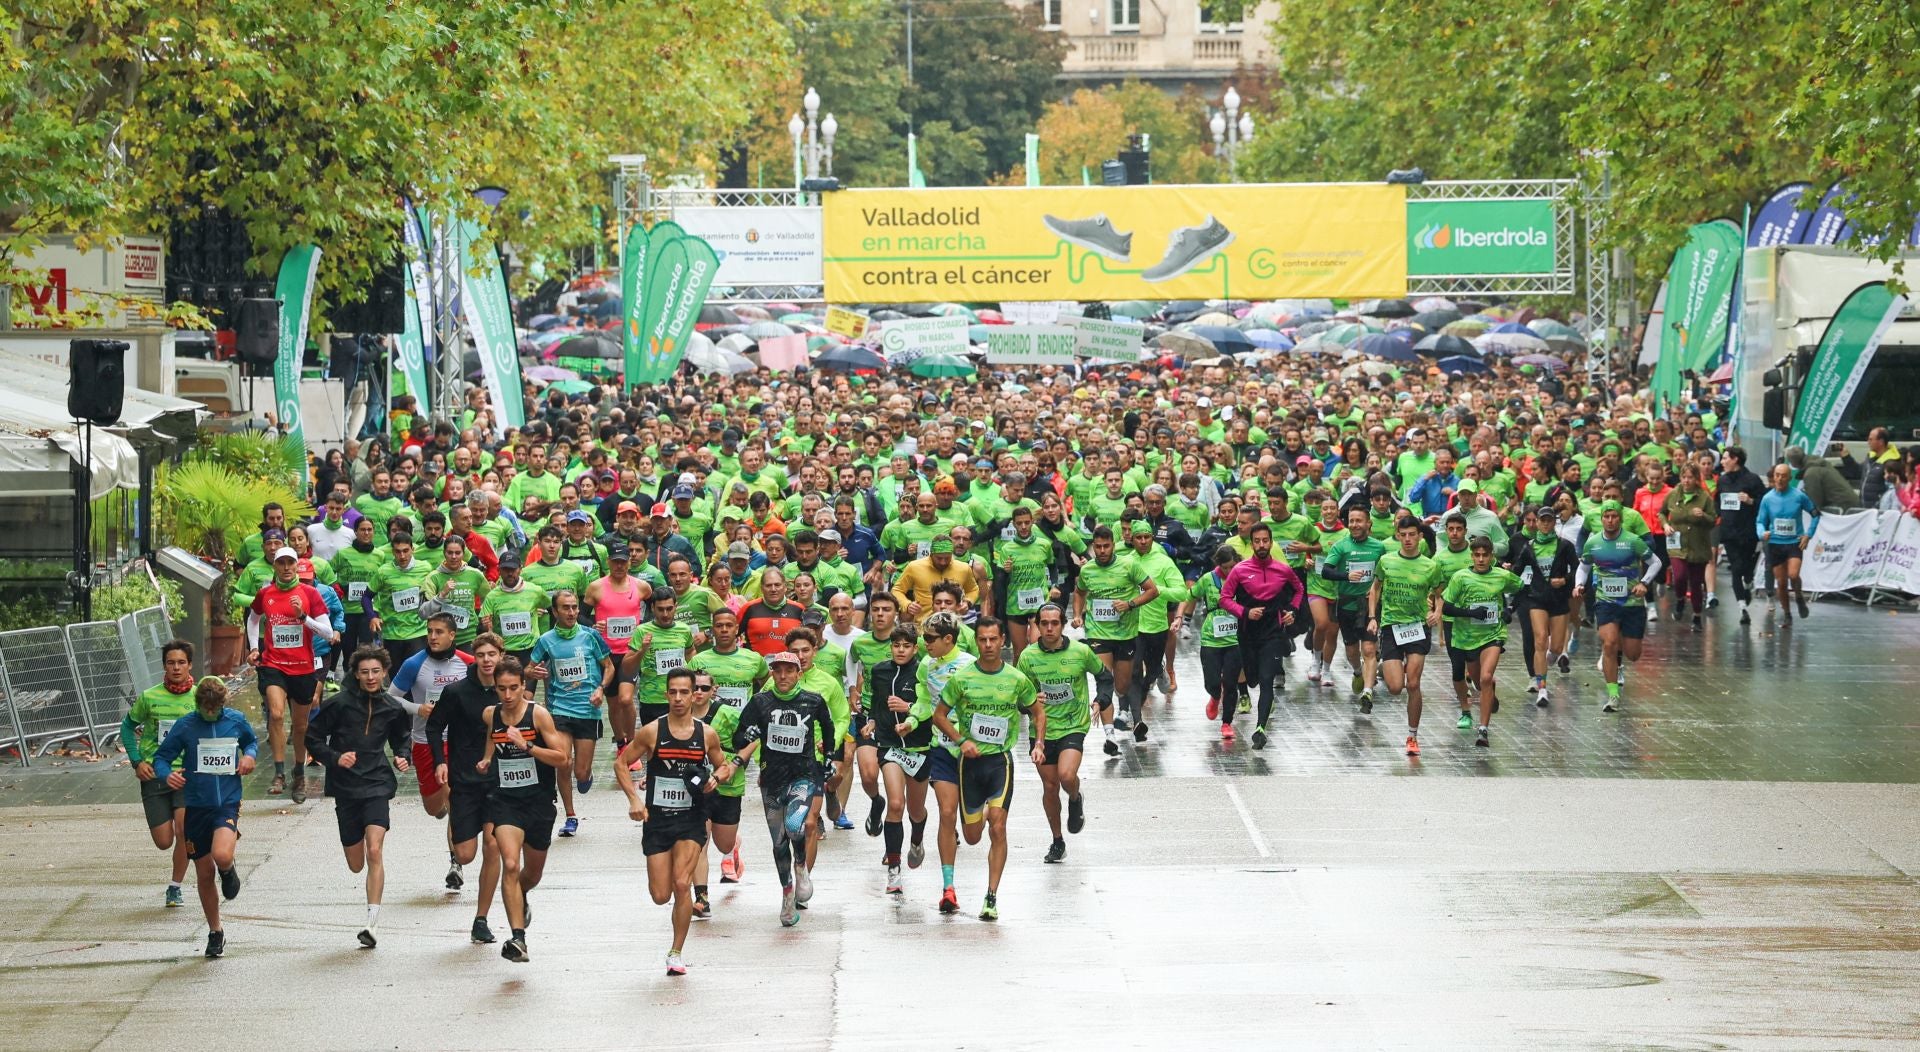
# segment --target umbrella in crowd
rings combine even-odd
[[[1568,367],[1566,362],[1562,359],[1551,355],[1541,354],[1529,354],[1516,357],[1512,360],[1515,365],[1532,366],[1554,372],[1559,372],[1564,370]]]
[[[551,384],[547,389],[551,391],[559,391],[567,395],[574,395],[585,394],[593,390],[596,385],[585,380],[562,380]]]
[[[1350,349],[1342,344],[1328,340],[1321,336],[1316,335],[1299,343],[1292,349],[1292,353],[1305,354],[1344,354]]]
[[[774,321],[758,321],[749,325],[744,333],[755,341],[763,339],[782,337],[794,334],[792,328],[780,322]]]
[[[571,370],[549,365],[540,365],[526,369],[523,375],[526,379],[543,384],[580,379],[579,375]]]
[[[1154,338],[1152,342],[1153,346],[1190,360],[1199,360],[1217,357],[1221,352],[1212,343],[1204,338],[1188,332],[1176,330],[1164,333]]]
[[[551,354],[556,357],[596,359],[619,359],[623,352],[621,342],[612,336],[598,332],[586,332],[572,335],[556,343],[551,349]]]
[[[849,345],[833,348],[821,353],[813,362],[815,367],[840,371],[883,370],[887,364],[885,357],[870,348],[857,345]]]
[[[1336,324],[1324,330],[1320,334],[1323,339],[1350,347],[1356,344],[1370,332],[1365,325],[1350,322]]]
[[[739,321],[749,323],[756,321],[765,321],[773,319],[771,313],[762,306],[754,304],[741,304],[729,308]]]
[[[720,349],[737,353],[744,353],[752,349],[757,341],[751,336],[743,332],[733,332],[720,337],[717,341],[717,345]]]
[[[1383,318],[1393,318],[1410,317],[1418,313],[1405,299],[1365,300],[1352,308],[1355,314]]]
[[[942,303],[935,305],[928,310],[929,315],[943,317],[961,316],[967,318],[970,323],[978,321],[978,317],[973,310],[957,303]]]
[[[1541,335],[1523,323],[1515,321],[1499,323],[1489,330],[1493,334],[1511,335],[1519,334],[1535,338],[1542,338]]]
[[[1251,341],[1246,333],[1228,325],[1205,325],[1196,323],[1185,327],[1182,331],[1201,338],[1212,344],[1217,351],[1224,354],[1234,354],[1253,350],[1255,345]]]
[[[1472,340],[1472,345],[1483,354],[1512,355],[1547,351],[1548,346],[1544,339],[1522,332],[1501,333],[1490,332]]]
[[[1208,326],[1212,327],[1233,326],[1238,319],[1227,313],[1216,310],[1210,310],[1194,318],[1190,324],[1197,326]]]
[[[975,375],[977,371],[975,365],[966,357],[949,353],[932,353],[921,356],[909,364],[908,371],[915,376],[925,378],[958,377],[967,377]]]
[[[1414,345],[1415,351],[1427,356],[1437,358],[1456,356],[1478,357],[1478,352],[1472,344],[1461,337],[1442,333],[1425,336]]]
[[[1461,312],[1455,309],[1449,308],[1422,312],[1413,316],[1411,321],[1429,332],[1441,331],[1447,325],[1460,321],[1464,316]]]
[[[1468,317],[1458,320],[1441,327],[1439,331],[1446,334],[1468,338],[1473,338],[1486,332],[1493,323],[1485,319]]]
[[[527,328],[539,331],[544,331],[563,324],[564,319],[552,314],[540,314],[528,319]]]
[[[1439,359],[1435,365],[1444,372],[1453,375],[1490,373],[1491,369],[1484,361],[1476,357],[1459,355]]]
[[[1413,362],[1419,357],[1411,344],[1393,335],[1385,334],[1370,334],[1360,339],[1354,347],[1362,353],[1391,361]]]
[[[1456,304],[1452,300],[1438,296],[1431,296],[1414,301],[1412,305],[1417,312],[1448,311],[1455,310]]]
[[[1294,341],[1279,331],[1267,329],[1246,330],[1246,340],[1255,347],[1261,349],[1283,351],[1294,347]]]
[[[715,326],[739,324],[742,319],[737,313],[725,306],[709,304],[703,307],[697,319],[696,328],[702,330]]]

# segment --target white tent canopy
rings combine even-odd
[[[84,450],[80,427],[67,413],[68,373],[59,367],[31,357],[0,351],[0,433],[0,472],[66,471],[70,462],[81,460]],[[138,446],[171,445],[194,433],[206,412],[200,404],[130,387],[124,391],[121,422],[93,430],[91,496],[97,499],[117,488],[137,489],[140,484]]]

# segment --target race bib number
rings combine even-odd
[[[978,744],[988,746],[1004,746],[1007,741],[1009,722],[1008,717],[992,716],[977,713],[972,715],[969,723],[968,736]]]
[[[346,597],[349,602],[357,603],[362,600],[367,588],[367,582],[348,582]]]
[[[1046,596],[1046,590],[1042,588],[1020,589],[1016,594],[1016,605],[1023,610],[1034,610],[1043,604]]]
[[[516,757],[495,759],[499,787],[509,789],[530,787],[537,784],[536,760],[532,757]]]
[[[299,624],[276,624],[271,627],[271,646],[275,649],[300,649],[305,641],[305,627]]]
[[[1407,645],[1419,642],[1426,638],[1426,625],[1419,623],[1395,625],[1391,626],[1393,640],[1398,645]]]
[[[1774,520],[1771,532],[1777,537],[1793,538],[1797,536],[1798,522],[1797,517],[1781,517]]]
[[[444,691],[446,685],[439,682],[433,682],[426,687],[426,698],[428,704],[437,704]]]
[[[1314,574],[1324,576],[1326,561],[1325,557],[1317,555],[1313,558],[1312,568]]]
[[[1117,608],[1117,601],[1109,599],[1093,599],[1090,603],[1091,616],[1094,621],[1105,622],[1117,622],[1120,618],[1120,613]]]
[[[512,636],[524,636],[532,633],[533,614],[529,612],[512,612],[500,614],[500,624],[503,635]]]
[[[1209,632],[1218,638],[1237,635],[1237,619],[1229,613],[1221,611],[1210,614],[1209,625]]]
[[[1737,511],[1741,509],[1742,505],[1740,498],[1741,494],[1737,492],[1726,492],[1719,495],[1719,508],[1723,511]]]
[[[422,592],[418,587],[402,589],[394,592],[391,599],[392,607],[396,612],[413,612],[419,609],[422,599]]]
[[[768,726],[766,738],[768,748],[774,751],[789,754],[799,754],[806,750],[807,727],[803,725],[793,725],[776,724]]]
[[[630,640],[636,628],[637,618],[630,617],[609,617],[605,623],[605,634],[610,642],[620,642]]]
[[[716,689],[716,695],[721,703],[736,708],[743,707],[749,699],[748,688],[744,686],[718,685]]]
[[[655,651],[653,656],[655,673],[659,675],[664,675],[671,671],[685,666],[685,650],[681,648],[672,648]]]
[[[472,615],[472,611],[464,606],[450,606],[447,611],[454,622],[456,629],[463,631],[470,626]]]
[[[157,724],[157,741],[164,741],[167,737],[171,729],[177,721],[173,720],[160,720]]]
[[[202,738],[198,744],[195,772],[199,774],[221,776],[236,775],[239,746],[237,738]]]
[[[917,778],[926,764],[927,758],[926,753],[916,753],[897,748],[889,748],[883,755],[883,762],[892,763],[901,768],[907,776]]]
[[[1520,576],[1520,583],[1524,586],[1530,586],[1533,581],[1533,567],[1529,566],[1524,569]]]
[[[1474,615],[1474,620],[1483,624],[1493,624],[1498,620],[1499,610],[1499,603],[1477,603],[1473,605]]]
[[[1371,562],[1354,562],[1347,564],[1349,581],[1356,583],[1370,583],[1373,579],[1375,563]]]
[[[1630,590],[1630,582],[1625,578],[1605,578],[1600,583],[1599,593],[1602,597],[1613,599],[1621,599],[1626,598]]]
[[[654,779],[651,786],[651,797],[652,805],[661,809],[678,811],[691,808],[693,803],[692,793],[682,778],[659,777]]]
[[[1040,695],[1044,703],[1049,706],[1056,706],[1066,704],[1074,700],[1073,689],[1072,685],[1068,683],[1042,683],[1039,687]]]
[[[916,541],[914,545],[914,550],[916,558],[927,558],[931,553],[931,540]]]
[[[554,677],[561,682],[571,684],[578,683],[585,680],[587,675],[587,663],[585,657],[558,658],[554,663]]]

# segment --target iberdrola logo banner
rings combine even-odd
[[[1908,303],[1905,297],[1894,293],[1883,280],[1858,286],[1835,312],[1817,347],[1796,402],[1789,442],[1816,456],[1825,450],[1887,331]]]
[[[407,264],[404,273],[407,292],[403,313],[403,331],[395,346],[396,362],[407,393],[415,398],[418,415],[429,418],[432,412],[426,378],[426,358],[434,337],[432,287],[427,250],[419,216],[411,207],[403,207],[403,235]]]
[[[718,255],[704,239],[688,234],[676,223],[663,221],[644,233],[637,227],[629,233],[623,268],[623,289],[626,313],[623,349],[626,368],[625,385],[630,389],[640,383],[656,384],[668,379],[679,365],[719,266]]]
[[[303,424],[299,389],[300,367],[306,340],[314,282],[321,251],[314,244],[295,245],[284,254],[277,276],[276,297],[280,304],[279,340],[274,365],[274,386],[276,417],[290,436],[304,448]]]

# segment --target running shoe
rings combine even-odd
[[[780,917],[780,921],[783,927],[791,927],[797,924],[800,918],[797,907],[795,887],[790,884],[783,887],[783,893]]]
[[[1790,627],[1793,621],[1793,614],[1789,611],[1782,609],[1782,620],[1784,625]]]
[[[1165,255],[1160,262],[1141,271],[1141,277],[1148,282],[1160,282],[1175,278],[1215,255],[1233,241],[1234,234],[1209,215],[1203,224],[1179,229],[1170,236]]]
[[[1472,717],[1470,713],[1462,710],[1456,723],[1457,729],[1464,730],[1472,729]]]
[[[1205,715],[1207,720],[1212,721],[1217,720],[1219,716],[1220,702],[1217,697],[1209,697],[1205,709]]]
[[[204,954],[207,959],[216,959],[224,956],[225,940],[223,931],[210,931]]]
[[[241,889],[241,881],[236,867],[220,871],[219,876],[223,899],[230,902],[237,897]]]
[[[1418,756],[1420,753],[1420,748],[1416,737],[1408,736],[1405,742],[1405,751],[1408,756]]]
[[[1373,695],[1371,689],[1361,691],[1359,705],[1361,714],[1371,714],[1373,707]]]
[[[1709,592],[1707,596],[1706,603],[1708,609],[1717,609],[1719,605],[1719,601],[1716,594]]]
[[[698,920],[706,920],[711,919],[712,913],[710,901],[706,896],[696,896],[692,909],[692,918]]]
[[[1167,672],[1163,671],[1156,681],[1155,687],[1162,694],[1170,697],[1174,690]]]
[[[1083,798],[1079,796],[1069,797],[1068,807],[1067,829],[1070,834],[1077,834],[1081,832],[1085,823]]]
[[[866,834],[870,837],[878,837],[882,831],[882,823],[885,805],[884,800],[876,799],[870,809],[869,815],[864,826]]]
[[[470,939],[473,944],[491,944],[497,940],[491,930],[485,917],[476,917],[473,921],[470,935]]]
[[[834,828],[841,830],[851,830],[855,828],[855,825],[851,818],[843,811],[834,821]]]
[[[1549,690],[1544,686],[1537,687],[1536,707],[1541,708],[1547,708],[1549,705]]]
[[[803,866],[795,865],[794,870],[795,899],[797,904],[804,904],[810,902],[814,892],[814,887],[809,873]]]
[[[1108,736],[1103,744],[1103,750],[1106,755],[1116,757],[1120,754],[1120,749],[1118,743],[1112,736]]]
[[[992,922],[998,919],[997,901],[994,893],[990,892],[985,895],[982,908],[979,916],[981,920]]]
[[[1807,600],[1802,596],[1796,598],[1796,605],[1799,617],[1804,620],[1810,617],[1810,606]]]
[[[360,930],[357,934],[357,938],[359,943],[363,948],[372,949],[377,946],[377,940],[371,928]]]
[[[1744,626],[1751,624],[1751,618],[1749,610],[1743,606],[1740,615],[1739,623]]]
[[[558,834],[563,837],[572,837],[576,835],[579,827],[579,819],[575,816],[569,815],[565,820]]]
[[[734,860],[734,852],[722,856],[720,862],[721,884],[738,883],[738,874]]]
[[[1238,702],[1236,712],[1237,715],[1246,715],[1252,713],[1252,704],[1249,698],[1243,696]]]
[[[1692,619],[1691,627],[1693,632],[1697,633],[1702,631],[1703,627],[1703,620],[1701,615],[1695,614]]]
[[[1123,713],[1115,716],[1111,724],[1112,729],[1116,732],[1128,732],[1131,728],[1131,720]]]
[[[1064,839],[1054,839],[1043,860],[1047,864],[1057,864],[1064,861],[1066,854],[1066,844]]]
[[[1365,684],[1362,675],[1356,671],[1352,678],[1352,689],[1355,693],[1359,693],[1365,688]]]
[[[1658,622],[1660,618],[1656,603],[1649,602],[1647,606],[1647,620],[1650,622]]]
[[[886,893],[895,895],[902,894],[904,890],[901,873],[901,867],[896,863],[886,867],[886,874],[887,878]]]
[[[1602,713],[1612,713],[1617,711],[1618,705],[1617,700],[1613,695],[1608,695],[1602,706]]]
[[[911,843],[907,855],[907,864],[909,869],[917,869],[923,864],[925,856],[925,849],[922,843]]]
[[[679,951],[670,951],[666,957],[666,975],[671,976],[684,976],[687,972],[687,968]]]
[[[164,902],[165,908],[178,908],[184,905],[183,889],[179,887],[170,885],[166,889]]]
[[[1132,732],[1135,743],[1142,743],[1146,741],[1149,731],[1148,724],[1143,720],[1134,724]]]
[[[584,795],[589,793],[593,784],[593,777],[589,775],[585,777],[576,779],[576,789],[579,794]]]
[[[1558,658],[1558,671],[1563,675],[1570,674],[1570,656],[1566,653],[1561,653]]]
[[[1252,745],[1255,750],[1261,750],[1265,747],[1268,737],[1266,729],[1265,730],[1264,726],[1255,728],[1252,738]]]
[[[306,781],[303,768],[296,767],[290,780],[290,798],[293,803],[298,804],[304,803],[306,799]]]
[[[450,891],[458,891],[464,886],[463,867],[456,862],[451,864],[445,879],[445,888]]]
[[[1235,739],[1236,733],[1232,723],[1220,724],[1220,735],[1223,741],[1231,743]]]
[[[527,963],[529,955],[524,937],[516,936],[506,941],[503,945],[501,953],[502,957],[514,963]]]
[[[286,777],[282,774],[276,774],[272,780],[268,790],[268,794],[278,796],[284,793],[286,786]]]
[[[959,911],[956,892],[954,888],[948,887],[943,890],[941,899],[938,904],[938,911],[942,914],[953,914]]]
[[[1478,732],[1474,745],[1480,748],[1485,748],[1489,747],[1488,731],[1483,729]]]
[[[731,855],[733,862],[733,870],[736,882],[743,879],[744,871],[744,862],[739,845],[736,842],[736,846]]]

